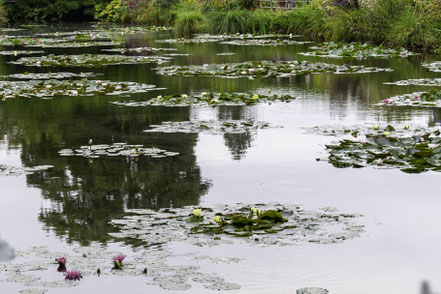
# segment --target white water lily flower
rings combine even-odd
[[[181,97],[185,99],[186,98],[188,98],[188,95],[184,94],[182,94]]]
[[[373,128],[374,130],[378,130],[379,129],[379,125],[374,125]]]
[[[374,163],[379,165],[383,163],[383,160],[381,159],[377,159],[373,161],[375,162]]]
[[[253,97],[253,99],[258,99],[260,97],[256,94],[254,94]]]
[[[192,214],[196,217],[200,217],[202,214],[202,209],[196,208],[194,208]]]
[[[206,92],[202,92],[201,95],[204,96],[208,95],[208,93]]]
[[[428,148],[430,149],[434,149],[437,148],[437,144],[428,144]]]
[[[157,98],[158,99],[162,99],[164,97],[162,95],[158,95]]]
[[[257,209],[255,207],[251,207],[250,211],[254,214],[257,214]]]

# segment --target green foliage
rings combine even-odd
[[[195,33],[200,31],[201,26],[204,19],[202,12],[198,10],[191,10],[187,11],[183,11],[177,14],[176,19],[175,26],[175,30],[178,35],[188,37]]]
[[[107,5],[106,5],[104,9],[100,11],[103,5],[100,5],[95,8],[99,11],[96,13],[95,17],[96,19],[104,21],[111,21],[116,22],[120,21],[123,15],[125,14],[126,8],[122,3],[121,0],[113,0]]]
[[[299,8],[290,11],[286,13],[287,23],[286,31],[298,34],[302,34],[314,40],[318,41],[323,40],[326,34],[326,11],[325,11],[314,5],[304,5]]]
[[[57,21],[65,19],[73,19],[78,20],[78,18],[92,18],[95,12],[95,6],[109,1],[107,0],[23,0],[15,2],[6,3],[5,6],[12,21],[16,21],[20,22],[25,21],[33,21],[37,22],[42,21]]]
[[[230,11],[213,11],[208,14],[207,19],[207,31],[214,34],[223,34],[228,33],[232,34],[237,33],[253,33],[251,34],[265,33],[266,31],[265,20],[258,16],[262,15],[253,11],[247,10],[232,10]]]

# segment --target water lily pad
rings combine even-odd
[[[441,72],[441,61],[434,61],[436,62],[427,63],[423,63],[422,66],[426,68],[428,71],[435,72]]]
[[[336,142],[326,145],[327,151],[329,152],[328,161],[336,167],[344,168],[347,167],[354,167],[359,168],[369,166],[388,168],[397,168],[405,172],[414,173],[418,173],[430,170],[437,171],[441,170],[441,142],[440,131],[436,129],[411,129],[407,127],[402,129],[397,129],[390,126],[384,128],[378,127],[360,132],[355,136],[344,138]]]
[[[278,46],[299,45],[308,44],[314,42],[308,41],[302,41],[286,39],[248,39],[244,40],[233,40],[220,42],[220,44],[239,46]]]
[[[8,79],[31,80],[38,80],[59,79],[63,79],[84,78],[95,77],[96,75],[95,73],[89,72],[74,73],[70,72],[65,72],[43,73],[34,73],[24,72],[26,73],[16,74],[10,74],[2,77]]]
[[[42,165],[30,167],[17,167],[4,165],[0,164],[0,176],[19,176],[25,174],[31,174],[35,172],[42,171],[52,168],[54,167],[50,165]]]
[[[341,43],[327,42],[320,46],[311,47],[314,51],[299,53],[299,54],[307,56],[323,57],[332,58],[354,58],[361,59],[369,57],[383,58],[398,57],[403,57],[403,58],[416,54],[403,48],[397,49],[385,48],[381,46],[378,46],[367,43],[362,44],[358,42],[350,43]]]
[[[121,46],[124,42],[104,41],[89,42],[83,41],[75,41],[73,42],[62,42],[52,43],[32,44],[27,46],[27,47],[31,47],[52,48],[76,48],[95,47],[100,47],[117,46]]]
[[[315,242],[321,244],[339,243],[359,236],[364,230],[363,225],[357,223],[358,215],[340,213],[334,210],[306,211],[297,205],[255,205],[256,209],[269,212],[273,211],[274,215],[263,218],[255,214],[250,217],[250,207],[220,205],[212,208],[203,208],[204,216],[200,222],[190,222],[192,207],[177,208],[172,210],[162,209],[158,211],[148,210],[127,210],[128,215],[122,219],[112,220],[111,223],[119,229],[121,233],[128,233],[130,239],[134,239],[142,241],[149,245],[158,244],[163,244],[174,241],[185,241],[198,246],[209,246],[221,244],[246,242],[255,245],[289,245],[301,242]],[[214,216],[219,216],[216,223]]]
[[[184,76],[188,77],[195,76],[208,76],[236,78],[241,77],[255,78],[276,77],[287,77],[315,73],[355,74],[378,72],[393,71],[388,68],[383,68],[367,67],[355,65],[341,65],[322,63],[313,63],[306,61],[283,61],[279,62],[271,61],[252,61],[241,63],[219,64],[192,65],[184,66],[176,65],[157,68],[157,74],[171,76]]]
[[[58,80],[53,79],[49,80],[12,81],[0,81],[0,99],[17,98],[43,98],[59,96],[84,96],[107,95],[116,95],[136,93],[141,93],[158,89],[153,85],[149,85],[132,82],[116,82],[96,80],[88,80],[84,79],[78,80]]]
[[[441,107],[441,90],[434,89],[426,92],[415,92],[411,94],[408,94],[396,96],[383,100],[383,102],[376,105],[393,106],[403,106],[426,107]]]
[[[298,294],[327,294],[330,292],[327,289],[315,287],[309,287],[305,288],[299,289],[295,292]]]
[[[50,66],[73,67],[101,67],[110,65],[133,64],[156,63],[161,64],[169,61],[170,57],[148,56],[133,56],[111,55],[103,55],[86,54],[82,55],[51,55],[39,57],[24,57],[10,63],[28,66],[44,66],[42,67]]]
[[[441,78],[432,78],[434,79],[428,78],[422,78],[420,79],[414,79],[402,80],[394,82],[385,82],[384,84],[392,85],[405,86],[441,86]]]
[[[14,56],[25,55],[44,54],[45,52],[46,51],[41,51],[23,50],[18,50],[16,51],[0,51],[0,55],[6,55],[4,56],[10,55]]]
[[[168,51],[176,51],[179,49],[175,48],[164,48],[144,47],[137,47],[135,48],[119,48],[103,49],[100,51],[107,52],[112,52],[124,54],[143,53],[150,53]]]
[[[172,152],[156,148],[147,148],[142,145],[129,145],[125,143],[115,143],[111,145],[104,144],[100,145],[81,146],[79,149],[63,149],[58,152],[62,156],[78,156],[92,158],[98,158],[102,156],[117,157],[117,156],[130,157],[135,157],[139,158],[144,156],[154,158],[159,158],[175,156],[180,154],[176,152]]]
[[[209,105],[213,106],[220,105],[253,105],[257,103],[269,103],[278,101],[283,102],[289,102],[296,98],[288,95],[268,95],[248,93],[228,93],[206,92],[201,93],[189,95],[183,94],[165,96],[161,95],[147,101],[135,102],[110,102],[116,105],[133,107],[148,106],[177,106],[200,105]]]
[[[270,124],[265,122],[247,121],[237,121],[193,121],[171,122],[164,122],[160,125],[149,125],[150,129],[144,130],[144,132],[178,133],[197,133],[204,132],[212,134],[233,133],[244,133],[259,130],[257,129],[262,129],[271,128]]]
[[[47,293],[48,290],[46,289],[30,288],[32,289],[27,289],[19,291],[20,294],[43,294]]]

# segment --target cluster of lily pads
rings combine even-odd
[[[418,79],[412,79],[402,80],[394,82],[385,82],[384,84],[392,85],[405,86],[441,86],[441,78],[422,78]]]
[[[176,51],[179,49],[173,48],[165,48],[145,47],[137,47],[135,48],[119,48],[103,49],[100,51],[107,52],[112,52],[124,54],[139,53],[151,53],[165,51]]]
[[[107,41],[93,41],[95,42],[80,41],[78,42],[76,41],[72,42],[62,42],[43,44],[33,45],[27,46],[30,47],[53,48],[75,48],[96,47],[102,47],[119,46],[123,44],[123,42]]]
[[[173,29],[172,27],[160,26],[127,26],[123,27],[119,26],[112,26],[94,25],[93,27],[98,30],[105,33],[118,33],[127,35],[128,34],[134,34],[150,32],[165,31],[169,31]]]
[[[233,45],[246,45],[246,42],[252,42],[256,45],[263,45],[266,40],[274,45],[278,45],[278,43],[283,46],[285,41],[281,38],[291,38],[299,36],[287,35],[268,34],[264,35],[242,34],[232,34],[218,35],[202,34],[198,34],[191,38],[185,38],[167,39],[157,40],[157,42],[162,43],[166,43],[171,44],[175,43],[180,44],[203,43],[213,43],[226,41],[231,40],[243,40],[243,41]],[[271,46],[270,44],[266,46]]]
[[[433,61],[435,62],[427,63],[423,63],[422,66],[426,68],[428,70],[432,72],[441,72],[441,61]]]
[[[159,64],[170,61],[170,57],[148,56],[133,56],[111,55],[92,54],[76,55],[52,55],[37,57],[24,57],[10,63],[28,66],[48,67],[49,66],[74,67],[101,67],[110,65],[133,64],[158,63]]]
[[[270,127],[270,124],[265,122],[247,121],[231,121],[192,121],[170,122],[164,122],[160,125],[149,125],[150,128],[143,131],[146,132],[179,133],[195,133],[206,132],[211,134],[234,133],[242,133],[254,131],[260,129],[265,129]]]
[[[0,176],[18,176],[27,174],[31,174],[40,171],[44,171],[54,167],[50,165],[42,165],[30,167],[17,167],[0,164]]]
[[[12,37],[7,37],[5,38],[0,38],[0,45],[5,46],[22,46],[26,47],[31,46],[40,46],[44,44],[48,44],[55,43],[63,42],[63,40],[54,39],[48,38],[42,38],[24,37],[10,38]]]
[[[254,78],[277,77],[285,77],[315,73],[355,74],[378,72],[393,71],[389,68],[366,67],[361,65],[341,65],[322,63],[314,63],[306,61],[282,61],[278,62],[272,61],[248,61],[250,62],[221,64],[215,64],[195,65],[183,66],[177,65],[161,67],[157,68],[158,74],[172,76],[204,76],[227,77],[243,77]]]
[[[173,259],[173,263],[179,257],[164,249],[154,248],[131,253],[128,259],[125,255],[100,246],[75,247],[72,253],[51,251],[47,247],[37,246],[25,251],[18,251],[16,260],[8,263],[0,263],[0,278],[4,275],[5,281],[22,285],[29,288],[20,292],[22,294],[45,294],[49,288],[65,288],[78,286],[82,278],[105,276],[118,276],[137,277],[144,280],[148,285],[157,286],[167,290],[186,290],[191,288],[190,281],[201,284],[204,288],[217,291],[239,289],[240,285],[228,282],[223,278],[215,274],[203,273],[199,265],[168,265],[167,259]],[[196,256],[188,254],[190,264],[198,263],[199,258],[216,263],[238,263],[241,259],[227,257],[219,258]],[[62,274],[64,279],[48,280],[48,275],[57,270]],[[67,266],[75,270],[67,270]],[[179,258],[183,258],[182,253]]]
[[[133,82],[118,82],[95,80],[89,80],[85,79],[77,80],[58,80],[52,79],[50,80],[9,81],[0,81],[0,99],[15,98],[21,97],[26,98],[45,98],[57,96],[83,96],[106,95],[116,95],[138,93],[145,92],[158,89],[155,86]]]
[[[320,46],[311,47],[314,51],[300,53],[301,55],[334,58],[354,58],[361,59],[369,57],[379,57],[383,58],[394,57],[407,57],[416,54],[403,48],[399,49],[383,48],[385,47],[373,45],[368,43],[361,43],[357,42],[351,43],[343,43],[327,42]]]
[[[112,224],[119,228],[119,232],[109,234],[115,238],[132,239],[143,241],[148,245],[163,244],[174,241],[183,241],[198,246],[207,246],[225,244],[233,244],[237,242],[245,242],[258,245],[292,245],[301,242],[309,242],[323,244],[339,243],[358,236],[364,231],[364,226],[357,223],[359,215],[340,213],[335,208],[325,208],[319,211],[307,211],[296,205],[265,205],[261,204],[252,206],[237,206],[219,205],[212,208],[194,208],[190,207],[154,210],[144,209],[136,209],[126,210],[128,214],[122,219],[110,221]]]
[[[311,41],[302,41],[287,39],[239,39],[237,40],[232,40],[220,42],[220,44],[230,45],[241,46],[279,46],[296,45],[300,45],[312,43]]]
[[[179,153],[160,149],[152,147],[152,148],[143,147],[143,145],[130,145],[126,143],[115,143],[111,145],[105,144],[97,145],[93,145],[91,140],[89,146],[82,146],[77,149],[63,149],[59,151],[59,156],[77,156],[89,158],[100,158],[101,156],[110,157],[136,157],[134,158],[144,157],[159,158],[170,157],[179,155]]]
[[[78,73],[66,72],[44,73],[37,73],[23,72],[25,73],[15,74],[11,74],[3,76],[3,78],[7,79],[30,80],[37,80],[60,79],[66,79],[81,78],[85,78],[94,77],[96,73],[88,72],[82,72]]]
[[[146,106],[177,106],[200,105],[209,105],[213,106],[220,105],[253,105],[257,103],[269,103],[278,101],[283,102],[289,102],[297,98],[289,95],[269,95],[246,93],[229,93],[207,92],[201,92],[203,93],[189,95],[185,94],[181,94],[165,96],[160,95],[148,101],[134,102],[110,102],[116,105],[133,107]]]
[[[0,55],[6,56],[10,55],[14,56],[25,55],[42,54],[46,52],[43,51],[40,51],[24,50],[9,51],[11,50],[7,51],[0,51]]]
[[[441,90],[433,89],[426,92],[415,92],[415,93],[396,96],[384,100],[380,105],[391,106],[405,106],[428,107],[441,107]]]
[[[441,139],[439,130],[415,129],[411,129],[408,125],[398,130],[391,126],[381,127],[376,124],[373,128],[366,130],[351,130],[346,133],[351,136],[325,146],[329,152],[328,161],[336,167],[354,167],[358,168],[370,166],[389,168],[398,168],[405,172],[414,173],[420,173],[428,170],[441,171]]]

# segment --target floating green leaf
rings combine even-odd
[[[323,57],[334,58],[354,58],[361,59],[369,57],[378,57],[382,58],[397,57],[407,57],[416,54],[403,48],[397,49],[385,48],[381,46],[377,46],[367,43],[362,44],[358,42],[350,43],[343,43],[325,42],[322,46],[310,47],[315,51],[299,53],[302,55],[309,56]]]
[[[441,171],[441,139],[439,130],[424,130],[419,129],[411,130],[407,127],[397,130],[391,126],[388,127],[368,130],[359,135],[350,139],[344,139],[326,146],[329,153],[328,161],[336,167],[359,167],[372,166],[390,168],[398,168],[405,172],[420,173],[428,170]]]
[[[82,55],[51,55],[39,57],[24,57],[10,63],[28,66],[44,66],[42,67],[50,66],[73,67],[101,67],[110,65],[133,64],[156,63],[161,64],[169,61],[171,58],[167,57],[151,56],[133,56],[111,55],[103,55],[86,54]]]
[[[63,149],[58,152],[62,156],[77,156],[91,158],[98,158],[102,156],[109,157],[137,157],[135,158],[144,157],[159,158],[170,157],[180,155],[176,152],[171,152],[164,150],[156,148],[147,148],[142,145],[129,145],[125,143],[115,143],[111,145],[104,144],[100,145],[96,145],[82,146],[77,149]]]
[[[365,67],[360,65],[341,65],[322,63],[313,63],[306,61],[283,61],[279,62],[271,61],[251,61],[242,63],[192,65],[186,66],[175,65],[157,68],[158,74],[172,76],[205,76],[228,77],[243,77],[254,78],[279,77],[287,77],[315,73],[355,74],[378,72],[393,71],[388,68]]]
[[[56,96],[84,96],[107,95],[116,95],[137,93],[141,93],[154,90],[159,90],[155,86],[133,82],[118,82],[95,80],[89,80],[85,79],[77,80],[58,80],[53,79],[49,80],[12,81],[0,81],[0,99],[15,98],[23,97],[24,98],[48,98]]]
[[[147,101],[137,102],[111,102],[111,103],[122,106],[136,107],[143,106],[176,106],[201,105],[209,105],[213,106],[220,105],[253,105],[257,103],[269,103],[278,101],[285,102],[290,102],[296,98],[288,95],[269,95],[246,93],[228,93],[206,92],[201,92],[203,93],[189,95],[183,94],[165,96],[161,95]]]
[[[206,132],[211,134],[234,133],[243,133],[248,132],[255,131],[259,129],[265,129],[270,127],[269,123],[264,122],[246,121],[239,121],[193,121],[171,122],[164,122],[160,125],[149,125],[150,129],[144,130],[144,132],[151,132],[174,133],[193,133]]]

